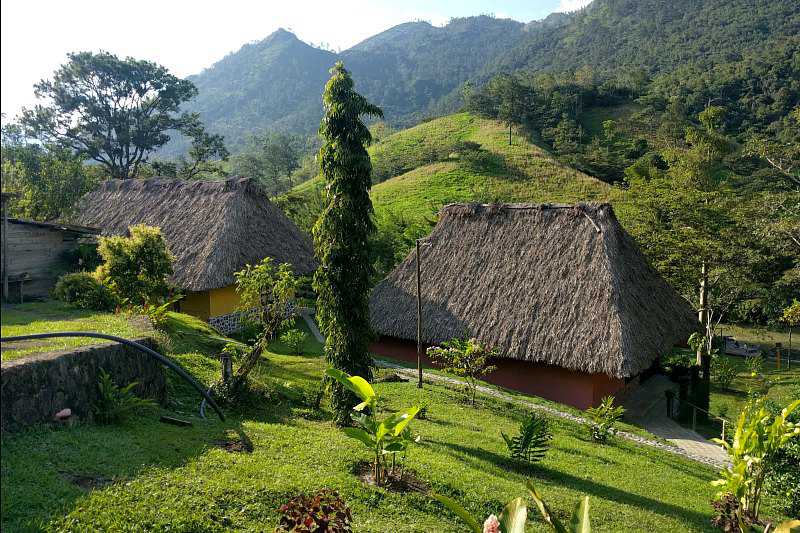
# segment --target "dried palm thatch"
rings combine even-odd
[[[697,322],[691,306],[658,275],[622,228],[609,204],[586,204],[567,206],[507,204],[503,205],[451,204],[441,209],[439,222],[421,250],[423,343],[435,344],[467,333],[501,352],[503,357],[552,364],[569,369],[621,378],[632,376],[649,367],[655,358],[695,332]],[[414,251],[372,292],[370,304],[373,328],[377,333],[399,339],[416,339],[416,278]]]
[[[234,274],[246,264],[258,262],[265,257],[271,257],[278,263],[289,262],[298,276],[310,273],[316,266],[310,241],[267,197],[255,181],[247,178],[234,178],[222,181],[189,181],[160,178],[141,180],[110,180],[83,197],[78,207],[74,222],[101,228],[104,235],[125,235],[130,225],[143,224],[160,227],[170,250],[175,257],[173,283],[186,290],[201,291],[228,286],[234,282]]]

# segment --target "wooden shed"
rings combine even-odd
[[[19,301],[29,298],[40,298],[48,296],[59,275],[65,271],[65,255],[77,247],[79,239],[99,234],[100,230],[95,228],[6,217],[6,203],[13,196],[8,193],[3,193],[2,266],[3,294],[5,301]]]

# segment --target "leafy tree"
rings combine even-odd
[[[485,348],[476,338],[470,338],[460,339],[456,338],[443,343],[441,347],[431,347],[427,349],[428,356],[436,363],[442,366],[445,371],[465,378],[470,397],[471,405],[474,405],[477,387],[477,379],[495,370],[495,366],[490,365],[491,359],[497,356],[497,351]]]
[[[324,142],[319,154],[321,169],[327,188],[326,205],[313,229],[315,249],[320,265],[314,276],[314,288],[318,295],[317,313],[322,331],[326,336],[325,352],[330,365],[349,374],[369,378],[371,374],[371,360],[367,350],[370,334],[368,292],[373,272],[368,243],[374,229],[372,204],[368,194],[371,184],[371,164],[366,148],[372,137],[361,119],[362,115],[382,117],[381,109],[371,104],[353,89],[353,80],[342,63],[338,62],[331,71],[332,76],[326,85],[323,97],[325,115],[320,126],[320,134]],[[356,397],[339,383],[332,383],[332,405],[337,423],[348,424],[351,407],[357,403]]]
[[[232,159],[232,168],[234,173],[244,175],[258,179],[270,193],[282,193],[292,186],[291,176],[294,171],[300,168],[302,155],[310,150],[307,140],[300,136],[281,133],[273,133],[260,136],[252,136],[244,150]]]
[[[763,159],[781,175],[790,187],[800,187],[800,106],[797,106],[786,119],[786,124],[781,133],[782,138],[778,138],[774,135],[755,135],[748,140],[747,145],[748,153],[755,155]]]
[[[94,187],[99,180],[98,170],[84,166],[81,158],[75,156],[68,150],[52,145],[44,145],[27,141],[19,124],[3,124],[0,145],[2,155],[2,187],[4,192],[14,192],[19,196],[9,205],[9,215],[42,220],[54,219],[69,214],[79,198]]]
[[[790,306],[785,309],[782,316],[782,321],[788,325],[792,327],[800,325],[800,302],[796,298]]]
[[[296,292],[299,282],[288,263],[282,263],[276,268],[271,257],[267,257],[255,265],[246,265],[244,269],[235,273],[236,291],[240,298],[239,311],[249,313],[255,309],[258,313],[258,325],[262,328],[257,341],[241,363],[231,383],[222,384],[232,396],[236,396],[245,384],[248,376],[259,360],[269,341],[274,338],[282,324],[286,321],[290,303]]]
[[[227,161],[230,154],[227,149],[222,136],[215,134],[209,134],[198,121],[193,121],[186,126],[184,133],[193,138],[188,153],[188,159],[185,155],[178,157],[176,161],[154,161],[151,166],[155,175],[186,179],[194,179],[205,176],[224,176],[225,174],[219,165],[219,161]]]
[[[99,163],[115,178],[125,179],[135,177],[140,167],[152,152],[169,141],[168,130],[177,130],[195,136],[201,128],[198,114],[180,113],[180,106],[198,93],[191,81],[179,79],[155,63],[128,58],[123,60],[110,53],[79,52],[68,55],[69,61],[58,69],[51,80],[43,80],[34,86],[37,97],[47,100],[47,104],[23,110],[21,121],[28,133],[47,143],[57,144],[73,151],[76,155]]]

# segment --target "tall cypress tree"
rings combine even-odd
[[[371,375],[371,360],[368,353],[368,341],[370,334],[368,291],[373,269],[368,250],[368,239],[375,229],[372,217],[373,209],[369,194],[371,183],[371,163],[366,147],[371,141],[370,132],[361,119],[362,115],[382,117],[382,110],[353,90],[353,79],[340,61],[331,70],[332,76],[326,85],[323,97],[325,112],[319,131],[324,143],[319,152],[321,170],[327,186],[326,205],[312,231],[316,254],[320,264],[314,278],[314,287],[318,295],[317,316],[322,331],[326,336],[325,352],[328,362],[337,369],[369,379]],[[337,383],[332,383],[332,404],[337,424],[348,424],[350,411],[358,402],[355,396]]]

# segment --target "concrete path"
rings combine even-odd
[[[706,458],[721,465],[729,465],[729,460],[727,454],[720,446],[708,440],[696,432],[682,426],[667,416],[665,391],[672,389],[674,390],[678,387],[665,376],[657,375],[652,377],[640,386],[626,402],[626,419],[634,424],[642,427],[654,434],[669,441],[678,447],[696,456]]]
[[[321,333],[312,315],[312,311],[307,308],[299,308],[298,311],[299,315],[303,318],[316,340],[324,344],[326,340],[324,336]]]
[[[727,454],[718,446],[704,439],[699,435],[683,428],[664,415],[662,421],[655,415],[659,412],[665,413],[667,407],[662,404],[660,412],[654,399],[659,390],[655,388],[648,394],[643,394],[632,403],[638,417],[639,413],[646,413],[648,426],[642,426],[652,433],[669,441],[669,444],[649,439],[624,431],[617,432],[618,436],[637,443],[656,448],[718,468],[728,467]],[[584,418],[552,407],[531,402],[490,387],[478,386],[477,390],[483,394],[521,405],[527,408],[582,424],[588,422]],[[417,379],[416,369],[412,369],[383,360],[374,361],[379,367],[392,368],[399,374],[412,379]],[[316,339],[321,342],[325,342],[309,310],[300,309],[299,314],[305,320]],[[426,372],[424,380],[464,386],[464,382],[459,379]],[[665,401],[662,389],[660,396]],[[641,407],[635,407],[639,401]],[[655,379],[651,378],[646,384]]]

